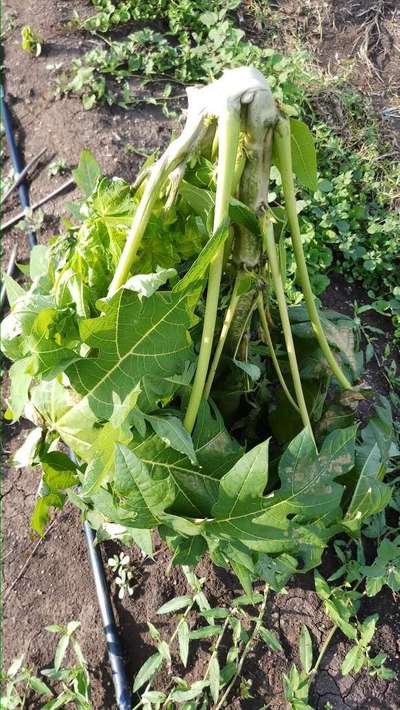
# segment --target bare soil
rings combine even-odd
[[[14,30],[6,32],[6,87],[19,141],[26,160],[45,146],[48,153],[76,165],[82,147],[91,147],[106,173],[133,179],[142,158],[123,149],[127,143],[147,152],[167,142],[173,126],[155,108],[129,111],[100,107],[85,113],[78,98],[54,100],[53,74],[46,65],[62,61],[65,65],[91,44],[77,32],[68,30],[66,24],[74,9],[88,12],[89,0],[71,3],[67,0],[34,0],[23,4],[16,0],[6,0],[3,12],[5,20],[12,12],[15,17]],[[34,470],[18,470],[5,468],[3,478],[3,592],[5,596],[3,618],[3,643],[5,668],[18,654],[25,653],[27,662],[39,671],[52,662],[56,639],[44,629],[45,625],[79,619],[81,623],[80,640],[91,671],[94,710],[115,708],[111,677],[95,592],[78,513],[69,506],[56,516],[55,525],[30,558],[37,541],[32,539],[29,522],[39,478]],[[264,704],[273,710],[283,710],[287,707],[283,698],[282,675],[298,657],[297,647],[300,627],[304,622],[310,628],[316,650],[331,627],[312,588],[312,579],[299,576],[290,584],[286,595],[270,595],[264,622],[277,632],[285,654],[271,654],[264,646],[256,647],[245,664],[242,676],[251,680],[254,699],[242,700],[236,690],[230,703],[233,708],[259,708]],[[144,560],[133,550],[139,581],[132,597],[120,602],[113,584],[111,590],[130,680],[151,651],[146,622],[150,619],[159,626],[167,639],[171,633],[170,622],[156,616],[155,611],[167,599],[186,591],[186,583],[179,570],[165,571],[169,555],[164,545],[156,541],[157,554],[154,561]],[[334,710],[398,710],[399,683],[379,681],[364,674],[341,678],[340,665],[349,645],[338,631],[314,680],[311,701],[316,710],[323,710],[329,700]],[[331,0],[322,5],[322,41],[314,43],[323,56],[328,51],[345,60],[358,25],[356,9],[367,4]],[[372,650],[388,653],[388,666],[400,672],[400,612],[392,595],[384,592],[363,604],[362,617],[377,611],[381,619]],[[204,561],[197,571],[207,577],[206,594],[219,605],[229,602],[231,595],[239,590],[233,577]],[[360,299],[360,292],[335,278],[325,297],[326,304],[347,313],[354,298]],[[20,28],[29,23],[46,39],[42,57],[35,59],[20,50]],[[40,242],[57,232],[60,217],[66,214],[64,203],[74,198],[74,192],[47,205],[45,227],[39,235]],[[6,458],[22,443],[27,424],[4,424],[4,452]],[[32,182],[31,201],[50,192],[64,177],[48,178],[45,170]],[[3,246],[5,258],[17,239],[19,260],[24,261],[29,253],[22,233],[14,229],[4,237]],[[206,657],[206,646],[202,646],[196,661],[190,660],[188,672],[190,677],[199,677]],[[372,361],[367,377],[377,390],[384,391],[385,381]],[[391,87],[399,83],[398,69],[386,54],[382,61],[390,75]],[[315,2],[304,3],[302,14],[314,28]],[[387,2],[383,22],[391,24],[395,3]],[[105,559],[116,550],[116,545],[104,544]],[[341,28],[333,46],[330,28],[336,25]],[[301,35],[297,19],[289,26]],[[387,101],[384,86],[382,100]],[[325,563],[330,568],[329,555]]]

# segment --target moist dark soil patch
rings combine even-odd
[[[5,601],[3,615],[4,668],[19,654],[25,653],[27,662],[37,671],[52,663],[56,639],[44,629],[45,625],[78,619],[81,623],[80,640],[88,662],[92,681],[94,710],[113,709],[115,705],[111,678],[96,597],[78,512],[69,506],[56,516],[56,523],[29,563],[23,575],[19,575],[36,542],[31,538],[30,517],[38,484],[37,471],[5,469],[3,479],[3,592],[19,579]],[[91,148],[108,174],[133,179],[142,158],[123,149],[128,143],[148,152],[167,143],[172,125],[155,109],[127,111],[99,108],[86,113],[78,99],[54,100],[52,72],[45,65],[62,61],[66,67],[72,58],[85,49],[81,33],[68,31],[65,24],[72,12],[71,3],[66,0],[32,0],[22,6],[18,0],[7,0],[4,9],[5,20],[10,13],[15,14],[15,30],[6,32],[6,86],[17,129],[17,135],[27,160],[45,146],[49,153],[75,164],[83,147]],[[298,635],[303,622],[310,628],[316,650],[331,627],[312,588],[312,578],[299,576],[289,584],[287,595],[270,595],[264,623],[277,632],[285,654],[272,654],[263,646],[256,646],[246,662],[242,675],[252,682],[253,700],[242,701],[234,692],[230,705],[234,708],[259,708],[263,703],[273,710],[285,710],[281,678],[293,661],[298,663]],[[170,553],[157,541],[155,561],[145,560],[136,552],[131,551],[140,581],[132,597],[119,601],[114,584],[111,589],[130,680],[152,650],[145,622],[152,620],[168,639],[172,630],[172,618],[155,616],[156,609],[169,598],[186,592],[186,582],[179,570],[165,571]],[[398,710],[399,684],[379,681],[363,673],[355,677],[341,678],[340,665],[348,646],[339,631],[335,636],[313,685],[311,700],[316,710],[323,710],[328,700],[335,710]],[[395,598],[385,592],[363,604],[362,616],[377,611],[382,617],[372,650],[388,653],[388,665],[400,672],[399,615]],[[206,592],[211,602],[227,605],[233,593],[240,591],[234,577],[204,561],[197,572],[207,578]],[[353,299],[361,300],[358,291],[335,278],[324,299],[327,305],[348,314]],[[44,242],[58,229],[60,215],[66,215],[65,203],[78,195],[72,192],[45,206],[46,223],[38,238]],[[36,60],[20,50],[20,30],[23,24],[30,24],[45,38],[45,53]],[[4,424],[4,460],[21,445],[28,424]],[[32,201],[46,194],[65,178],[49,178],[45,169],[31,185]],[[15,229],[4,236],[3,246],[6,257],[17,240],[19,261],[27,260],[28,249],[23,235]],[[196,658],[189,659],[188,678],[200,677],[207,657],[207,644],[202,644]],[[367,376],[376,389],[385,387],[379,371],[371,361]],[[89,12],[89,1],[72,4],[78,11]],[[119,548],[107,543],[103,548],[105,559]],[[330,570],[334,563],[328,554],[324,563]]]

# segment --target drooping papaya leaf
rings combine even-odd
[[[42,455],[40,461],[43,471],[42,479],[31,520],[32,527],[40,536],[44,535],[45,529],[50,519],[50,508],[55,508],[62,509],[66,497],[65,493],[66,489],[71,488],[79,483],[77,468],[73,461],[64,453],[57,451],[52,451]]]
[[[49,490],[61,490],[75,486],[79,483],[76,464],[65,454],[59,451],[50,451],[40,458],[43,471],[43,481]]]
[[[115,459],[115,475],[114,484],[116,492],[121,496],[121,506],[128,511],[132,511],[135,527],[142,528],[148,528],[155,527],[160,521],[160,514],[171,505],[174,498],[174,488],[168,472],[164,472],[162,477],[156,477],[151,475],[147,466],[129,449],[123,445],[117,443]]]
[[[263,495],[267,480],[266,442],[243,456],[232,470],[221,479],[219,497],[213,509],[215,520],[206,523],[206,532],[220,537],[238,539],[251,549],[269,553],[300,552],[302,547],[315,545],[322,549],[330,533],[324,530],[324,526],[332,524],[341,514],[340,505],[343,489],[334,479],[348,471],[352,467],[354,459],[355,427],[336,432],[326,439],[319,455],[314,443],[306,431],[301,432],[291,443],[283,455],[279,465],[279,475],[282,484],[279,490],[269,495]],[[313,531],[295,537],[296,526],[300,529],[306,523],[315,523]]]
[[[124,284],[124,288],[136,292],[139,296],[148,298],[149,297],[169,280],[174,278],[177,273],[175,269],[163,269],[159,268],[156,273],[142,274],[138,274],[129,278],[127,282]]]
[[[6,291],[8,303],[12,307],[17,299],[26,295],[25,289],[14,279],[8,274],[4,274],[2,278],[4,287]]]
[[[53,308],[48,308],[40,311],[33,323],[31,332],[28,341],[30,345],[30,350],[32,354],[31,361],[31,372],[35,375],[39,375],[45,379],[51,379],[56,376],[59,372],[63,372],[69,364],[78,359],[76,354],[72,349],[60,346],[56,339],[56,334],[59,329],[56,322],[59,316],[59,312]]]
[[[50,519],[50,508],[55,508],[62,509],[65,501],[65,495],[58,492],[51,492],[42,496],[41,496],[36,500],[31,519],[31,525],[34,531],[38,533],[42,538]]]
[[[320,319],[329,342],[331,346],[337,350],[343,364],[350,370],[350,374],[355,378],[359,376],[361,371],[363,358],[362,353],[356,351],[355,345],[354,328],[354,323],[350,318],[334,311],[326,310],[320,313]],[[290,320],[292,325],[292,331],[298,340],[310,340],[314,343],[315,352],[314,357],[316,365],[308,376],[318,376],[321,372],[321,367],[318,368],[318,360],[320,360],[322,367],[326,367],[322,354],[315,341],[315,335],[305,307],[304,305],[299,305],[289,309]],[[303,375],[307,375],[306,371]]]
[[[110,301],[101,317],[81,322],[81,338],[92,350],[94,356],[79,359],[66,369],[66,373],[74,389],[81,395],[81,399],[53,425],[63,439],[77,454],[86,460],[95,436],[88,436],[88,429],[92,429],[96,422],[109,420],[115,408],[115,397],[121,403],[147,376],[162,379],[184,370],[185,364],[193,357],[188,329],[192,321],[187,295],[157,292],[143,302],[136,293],[122,289]],[[156,392],[152,392],[150,399],[154,410],[159,400]]]
[[[172,563],[175,565],[179,565],[196,566],[202,557],[206,550],[207,546],[206,540],[200,535],[196,536],[186,537],[172,533],[170,529],[164,526],[160,526],[159,533],[173,551],[173,556]]]
[[[374,443],[372,446],[367,442],[358,454],[356,462],[357,482],[343,521],[343,526],[348,530],[352,532],[359,530],[361,524],[364,519],[371,515],[379,512],[384,509],[391,499],[392,493],[392,488],[387,484],[380,480],[383,476],[382,465],[382,457],[378,444]]]
[[[43,310],[53,306],[53,301],[50,295],[46,296],[27,292],[15,300],[10,313],[1,323],[1,340],[2,352],[11,360],[17,360],[26,355],[30,354],[30,344],[28,338],[31,334],[34,323],[39,313]]]
[[[290,124],[292,155],[293,171],[303,185],[313,192],[317,191],[317,164],[315,147],[313,135],[307,125],[303,122],[294,118],[290,118]]]
[[[135,434],[129,448],[148,466],[152,476],[158,477],[167,471],[176,486],[175,498],[171,511],[175,515],[187,516],[197,518],[209,515],[218,493],[218,481],[240,457],[241,449],[238,443],[227,433],[220,415],[216,411],[212,417],[208,404],[203,403],[192,438],[197,464],[193,464],[188,457],[170,447],[158,436],[147,436],[144,440]]]
[[[23,413],[28,397],[29,388],[32,380],[32,373],[28,371],[31,361],[31,357],[28,356],[13,363],[9,371],[10,381],[10,393],[8,403],[11,417],[13,421],[17,421]]]

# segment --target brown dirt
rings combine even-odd
[[[65,24],[73,11],[69,0],[32,0],[22,6],[18,0],[7,0],[3,11],[5,19],[12,12],[15,16],[15,30],[6,33],[6,87],[24,154],[27,159],[45,145],[49,153],[75,164],[83,147],[91,147],[106,172],[132,179],[141,159],[124,152],[124,144],[129,143],[148,151],[167,141],[172,125],[155,109],[127,111],[99,108],[86,113],[77,99],[54,100],[51,74],[45,65],[55,62],[67,62],[86,47],[79,33],[67,31]],[[3,645],[5,668],[18,654],[25,653],[27,662],[39,670],[51,664],[55,645],[55,638],[44,630],[45,625],[79,619],[81,623],[80,639],[89,664],[93,689],[93,709],[114,708],[111,678],[95,593],[78,513],[69,506],[57,516],[55,526],[37,550],[4,605]],[[268,603],[265,623],[276,631],[284,648],[284,654],[272,654],[263,647],[256,647],[244,667],[243,676],[252,681],[254,700],[244,701],[234,694],[232,708],[258,708],[263,703],[273,710],[284,710],[286,706],[282,692],[282,675],[298,657],[297,647],[300,624],[307,623],[317,649],[330,626],[308,577],[298,577],[288,586],[288,595],[272,595]],[[186,582],[177,569],[166,575],[165,566],[170,554],[159,542],[155,562],[135,557],[140,581],[132,598],[119,601],[113,586],[112,593],[130,680],[151,651],[145,622],[153,620],[167,639],[172,631],[169,622],[155,615],[156,609],[169,598],[186,591]],[[397,710],[399,689],[396,682],[380,682],[363,673],[355,677],[340,678],[340,664],[348,646],[341,635],[337,633],[314,681],[311,700],[316,710],[323,710],[328,700],[335,710]],[[5,469],[3,486],[3,560],[4,593],[17,578],[35,544],[30,535],[29,520],[38,483],[37,471],[29,470],[18,471]],[[373,642],[373,649],[387,652],[389,666],[400,671],[399,613],[392,595],[383,593],[362,606],[362,616],[377,610],[381,616],[379,630]],[[230,575],[203,562],[198,571],[207,577],[206,594],[217,604],[226,603],[238,585]],[[20,27],[26,23],[34,26],[45,39],[44,55],[35,60],[20,50]],[[64,196],[45,207],[46,222],[39,239],[45,241],[58,227],[59,215],[65,214]],[[325,298],[338,309],[346,311],[356,294],[338,281]],[[4,444],[6,457],[21,444],[28,425],[5,425]],[[31,200],[44,195],[64,178],[49,179],[45,169],[32,184]],[[5,256],[16,239],[20,242],[18,257],[22,262],[27,256],[27,247],[20,232],[14,231],[4,237]],[[206,656],[206,647],[202,645],[198,659],[189,663],[189,677],[200,676]],[[87,11],[89,3],[82,0],[73,4],[75,9]],[[115,545],[104,545],[106,557],[115,550]],[[331,45],[331,51],[341,53],[343,46],[338,39],[336,49]],[[333,21],[333,15],[328,13],[322,23]],[[336,287],[345,303],[338,303]]]
[[[347,83],[369,98],[379,121],[383,142],[388,145],[388,150],[398,156],[400,148],[400,111],[399,107],[400,85],[400,5],[398,0],[308,0],[301,2],[294,0],[277,0],[271,3],[272,13],[278,12],[277,32],[271,31],[267,20],[264,32],[268,40],[282,49],[299,44],[310,52],[329,75],[347,77]],[[320,105],[322,117],[340,133],[343,123],[343,118],[335,100],[335,89],[326,90],[326,106]]]

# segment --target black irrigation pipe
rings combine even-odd
[[[131,710],[132,706],[130,691],[124,664],[121,644],[113,613],[109,591],[106,580],[100,546],[95,544],[95,534],[89,523],[85,522],[83,527],[87,546],[89,559],[96,590],[106,641],[117,705],[120,710]],[[1,107],[8,148],[15,173],[20,174],[24,167],[15,139],[13,131],[11,113],[4,97],[3,89],[1,86]],[[29,206],[29,195],[28,186],[25,179],[18,188],[21,206],[24,208]],[[28,237],[31,248],[37,244],[36,234],[29,232]]]
[[[16,179],[23,170],[24,165],[16,143],[12,125],[12,120],[9,108],[4,96],[4,90],[2,85],[0,89],[1,97],[1,110],[7,143]],[[19,199],[23,209],[30,207],[28,183],[24,179],[18,187]],[[37,244],[36,234],[33,232],[28,232],[28,238],[29,244],[31,248]]]
[[[121,644],[113,613],[109,592],[106,580],[101,552],[99,544],[95,545],[95,534],[88,522],[84,522],[84,529],[92,572],[95,583],[96,589],[104,630],[114,686],[117,705],[120,710],[131,710],[132,706],[129,686],[126,674],[122,651]]]

